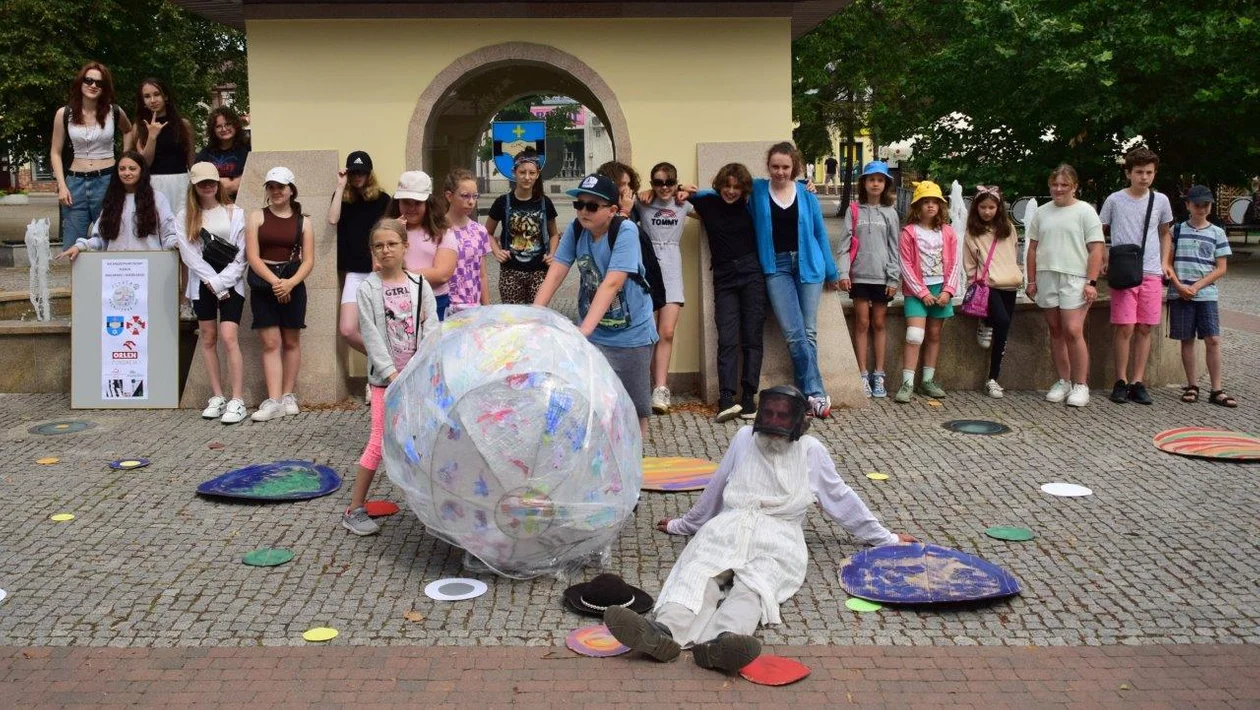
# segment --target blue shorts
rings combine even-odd
[[[1188,301],[1178,298],[1169,302],[1170,339],[1182,341],[1207,338],[1220,335],[1220,325],[1217,301]]]
[[[924,318],[947,319],[953,317],[953,307],[952,302],[944,305],[936,305],[928,306],[920,299],[912,295],[906,294],[903,313],[905,318]],[[944,284],[936,284],[927,287],[932,296],[939,296],[943,289]]]

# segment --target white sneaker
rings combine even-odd
[[[208,404],[201,414],[202,418],[207,419],[215,419],[221,417],[224,413],[226,402],[225,398],[216,394],[208,400]]]
[[[993,328],[982,325],[977,328],[977,342],[982,349],[988,349],[991,347],[993,334]]]
[[[290,393],[286,393],[281,400],[285,415],[296,415],[300,413],[300,410],[294,394]]]
[[[985,386],[988,396],[992,398],[1000,398],[1004,397],[1004,390],[1000,384],[995,380],[991,379],[987,381]]]
[[[282,418],[285,414],[285,409],[281,402],[273,399],[268,398],[261,403],[256,411],[251,416],[251,420],[257,422],[265,422],[274,419]]]
[[[823,396],[813,396],[808,398],[808,402],[810,407],[810,414],[816,418],[823,419],[830,417],[832,405],[830,396],[825,395]]]
[[[1073,388],[1072,383],[1064,379],[1060,379],[1053,385],[1047,393],[1045,398],[1047,402],[1058,403],[1063,402],[1068,396]]]
[[[651,404],[652,411],[656,414],[668,414],[670,407],[670,400],[671,394],[669,388],[665,386],[659,386],[652,391]]]
[[[1088,385],[1084,384],[1072,384],[1070,393],[1066,399],[1066,405],[1074,407],[1083,407],[1087,405],[1090,398]]]
[[[243,400],[235,398],[227,402],[226,410],[220,419],[221,423],[228,425],[238,423],[246,417],[247,410]]]

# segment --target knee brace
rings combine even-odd
[[[920,327],[910,326],[906,328],[905,340],[908,344],[920,345],[924,342],[925,336],[925,329]]]

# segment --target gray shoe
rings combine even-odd
[[[671,661],[678,657],[682,647],[673,639],[670,630],[662,624],[651,620],[625,607],[612,606],[605,611],[603,619],[605,625],[617,640],[632,649],[648,655],[658,661],[665,662]]]
[[[692,650],[695,663],[702,668],[718,670],[732,674],[737,672],[757,658],[761,652],[761,642],[753,636],[724,632],[715,639],[707,642],[695,645]]]
[[[342,522],[342,526],[354,534],[361,536],[366,536],[376,534],[380,531],[380,527],[373,521],[367,513],[364,507],[361,506],[348,511],[343,515]]]

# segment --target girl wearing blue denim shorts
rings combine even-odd
[[[961,278],[958,266],[958,244],[955,232],[947,222],[947,209],[940,186],[930,181],[923,181],[916,186],[910,211],[900,237],[901,271],[905,296],[906,343],[903,352],[903,381],[894,399],[899,403],[910,403],[914,388],[914,377],[922,346],[923,352],[923,370],[918,390],[921,395],[941,399],[946,394],[935,380],[935,372],[940,350],[941,329],[945,320],[953,316],[952,297],[960,290]]]

